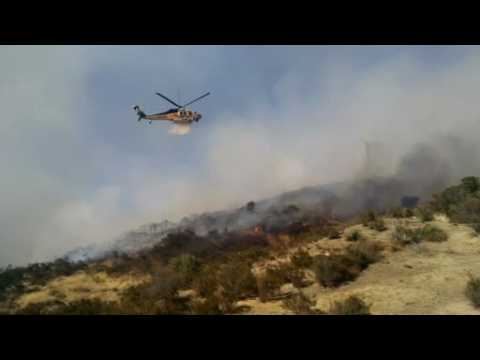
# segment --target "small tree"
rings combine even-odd
[[[473,194],[479,191],[480,189],[480,179],[477,177],[471,176],[461,179],[463,188],[468,192],[468,193]]]

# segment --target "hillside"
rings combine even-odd
[[[75,262],[60,259],[51,263],[4,269],[0,274],[1,313],[13,314],[367,314],[480,314],[480,261],[480,182],[478,178],[469,177],[437,194],[428,202],[400,207],[393,200],[397,195],[381,199],[353,214],[335,212],[335,205],[351,203],[352,197],[338,198],[333,203],[327,192],[304,191],[284,195],[274,202],[254,203],[233,211],[202,215],[183,222],[183,226],[165,223],[156,227],[150,225],[129,235],[127,245],[140,236],[143,241],[123,252],[105,252],[102,256]],[[220,232],[218,226],[226,217],[235,225]],[[299,200],[309,192],[310,204]],[[200,224],[209,226],[200,230]]]

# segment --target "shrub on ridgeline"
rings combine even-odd
[[[369,223],[375,221],[377,217],[377,214],[372,210],[370,210],[361,216],[361,224],[367,227],[369,226]]]
[[[359,230],[355,230],[346,235],[346,239],[347,241],[354,242],[358,241],[364,238],[363,237],[363,236]]]
[[[425,206],[417,208],[417,215],[422,222],[429,222],[433,220],[434,218],[434,213],[431,208],[427,207],[428,206]]]
[[[452,186],[437,194],[434,194],[430,206],[436,211],[442,212],[448,215],[454,222],[461,223],[480,223],[480,179],[477,177],[464,177],[459,185]]]
[[[363,300],[356,296],[352,295],[343,301],[336,301],[333,305],[329,311],[330,314],[335,315],[370,315],[370,305],[366,304]]]
[[[454,205],[451,207],[450,214],[452,221],[460,223],[465,223],[469,224],[474,223],[480,223],[480,198],[473,197],[469,197],[460,204]]]
[[[411,229],[401,225],[397,225],[392,234],[392,238],[393,242],[397,244],[402,246],[414,244],[418,243],[422,240],[421,239],[418,235],[418,233],[413,229]]]
[[[420,233],[420,237],[423,241],[434,242],[442,242],[447,241],[448,237],[447,233],[439,228],[431,225],[427,225],[417,231],[421,232]]]
[[[478,177],[471,176],[467,177],[466,177],[461,180],[462,187],[464,188],[467,193],[472,194],[477,194],[480,190],[480,180]]]
[[[414,210],[410,208],[401,207],[397,207],[390,211],[390,215],[395,218],[409,218],[414,216]]]
[[[384,221],[383,218],[379,217],[377,217],[375,221],[371,222],[370,221],[369,227],[370,229],[375,230],[379,232],[385,231],[387,229]]]
[[[403,246],[406,245],[417,244],[423,241],[434,242],[443,242],[448,239],[448,235],[444,231],[437,227],[430,225],[426,225],[421,228],[413,229],[407,228],[403,226],[397,226],[394,231],[392,235],[392,240],[396,243]]]
[[[372,210],[369,210],[368,212],[361,216],[361,221],[362,225],[376,231],[382,231],[386,230],[385,222],[384,221],[381,216]]]

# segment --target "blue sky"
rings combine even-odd
[[[449,46],[18,46],[0,46],[0,102],[4,118],[0,126],[0,138],[3,149],[0,162],[4,171],[1,182],[3,204],[0,208],[0,266],[45,259],[59,255],[72,247],[109,240],[127,229],[148,221],[175,220],[192,213],[240,205],[249,200],[302,186],[343,179],[352,175],[361,161],[362,140],[383,137],[397,153],[438,131],[465,131],[463,125],[477,122],[477,104],[474,93],[480,83],[479,51],[477,47]],[[212,94],[192,107],[204,115],[186,136],[173,136],[165,123],[138,123],[131,106],[138,103],[147,113],[167,110],[170,105],[154,94],[158,91],[177,100],[179,90],[184,102],[209,90]]]

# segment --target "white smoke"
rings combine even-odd
[[[135,228],[143,223],[168,219],[175,221],[191,214],[240,206],[247,202],[301,187],[350,179],[358,174],[365,156],[365,141],[379,141],[388,148],[388,167],[379,167],[384,171],[394,169],[415,145],[450,133],[472,147],[459,151],[462,145],[451,144],[448,151],[443,142],[433,142],[433,150],[447,159],[454,174],[474,174],[478,167],[480,149],[478,143],[480,104],[477,99],[480,86],[480,52],[473,46],[466,51],[451,49],[451,54],[458,55],[448,65],[420,64],[412,47],[406,47],[395,57],[379,61],[371,48],[370,59],[378,64],[358,69],[348,55],[352,48],[332,47],[287,48],[207,47],[166,48],[160,57],[155,47],[92,49],[86,56],[83,48],[53,47],[0,47],[0,104],[3,116],[0,126],[2,176],[0,182],[2,205],[0,209],[0,266],[42,259],[47,255],[90,243],[108,241],[126,228]],[[169,136],[167,132],[131,126],[136,120],[131,112],[119,121],[111,109],[152,97],[151,109],[159,105],[151,94],[160,81],[172,87],[218,88],[218,98],[201,106],[212,106],[210,112],[201,110],[206,119],[186,138]],[[111,97],[89,98],[86,83],[92,69],[101,74],[99,85],[106,90],[116,89]],[[174,127],[169,134],[186,135],[191,129]],[[426,168],[423,163],[407,162],[407,168]],[[96,51],[101,52],[100,63],[91,63]],[[90,110],[100,108],[102,117],[92,117]],[[90,117],[97,127],[85,126]],[[141,51],[149,56],[137,56]],[[115,145],[116,138],[124,142]],[[121,61],[130,56],[127,64]]]
[[[175,124],[170,127],[168,132],[171,134],[176,135],[184,135],[188,134],[191,130],[190,126],[188,125],[183,125]]]

